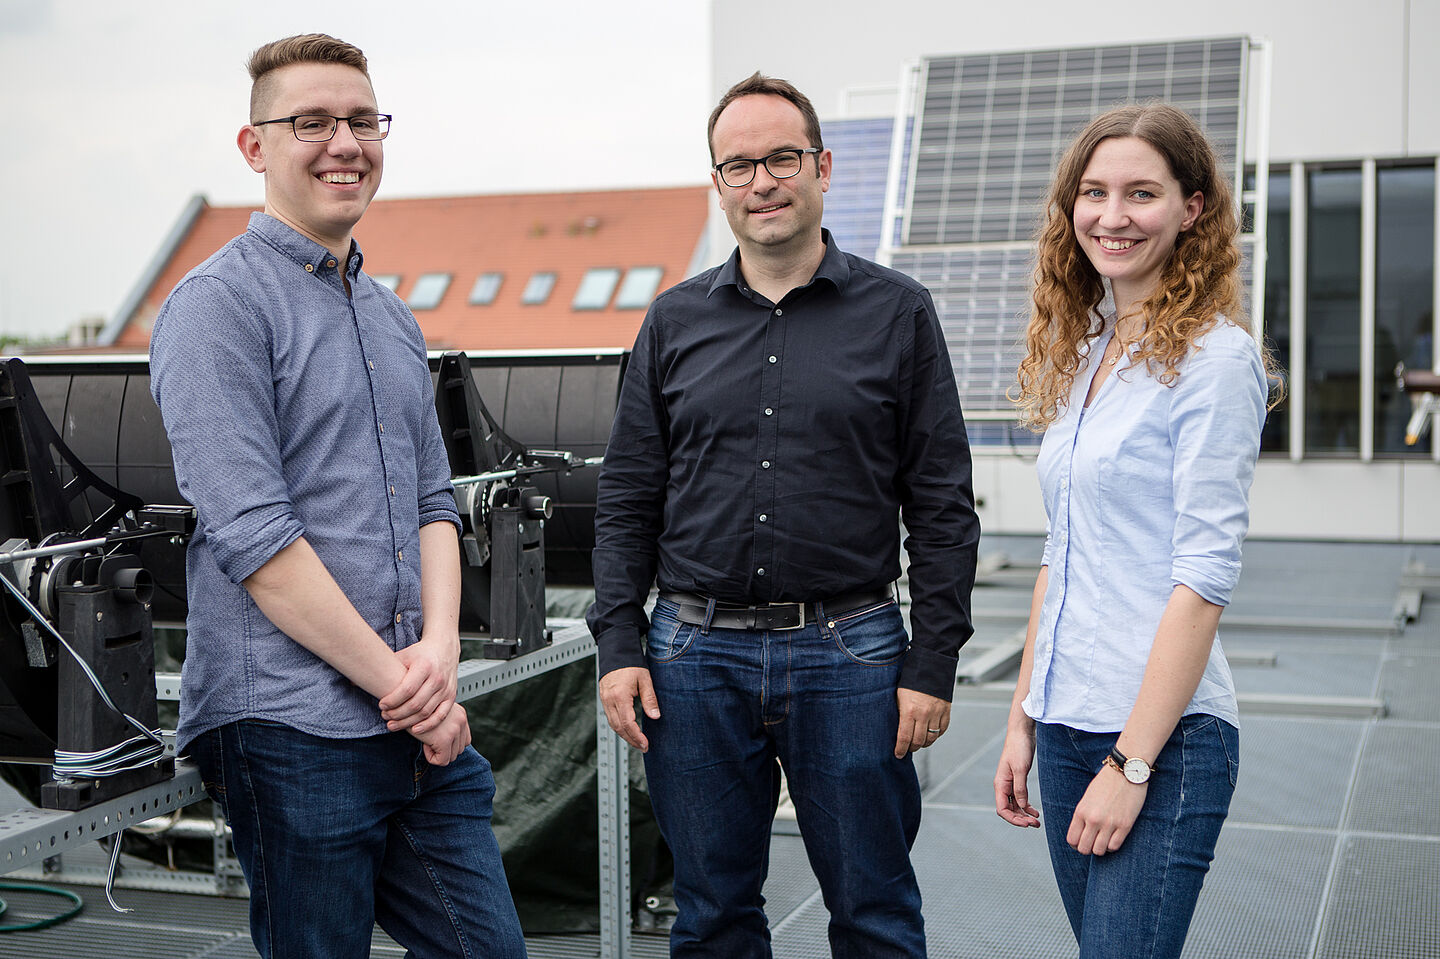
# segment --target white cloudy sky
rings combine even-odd
[[[299,4],[289,0],[115,2],[111,0],[0,0],[0,197],[0,334],[35,335],[59,332],[82,318],[111,317],[193,194],[202,193],[214,204],[260,203],[263,181],[245,166],[234,144],[248,99],[247,55],[262,42],[295,33],[324,31],[355,43],[367,53],[381,108],[395,115],[381,197],[699,184],[708,179],[704,126],[709,107],[709,0],[547,0],[527,3],[352,0],[342,4]]]

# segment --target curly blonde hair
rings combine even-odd
[[[1059,162],[1037,236],[1037,262],[1034,275],[1033,312],[1026,333],[1026,355],[1018,370],[1019,385],[1012,397],[1019,407],[1023,424],[1041,431],[1061,415],[1081,362],[1080,345],[1097,335],[1098,308],[1106,295],[1102,278],[1078,244],[1072,220],[1081,180],[1098,143],[1110,138],[1137,137],[1153,147],[1166,161],[1184,196],[1201,193],[1204,207],[1194,224],[1177,238],[1176,247],[1163,268],[1155,290],[1140,308],[1144,321],[1136,355],[1159,381],[1172,386],[1180,376],[1178,367],[1198,338],[1222,318],[1238,323],[1243,315],[1238,226],[1232,190],[1206,137],[1189,114],[1163,102],[1113,108],[1086,125]]]

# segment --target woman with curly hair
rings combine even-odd
[[[1082,958],[1179,956],[1233,793],[1238,767],[1238,718],[1232,678],[1215,631],[1237,580],[1267,393],[1266,359],[1243,322],[1234,196],[1203,133],[1186,113],[1162,103],[1112,109],[1089,123],[1059,162],[1041,228],[1026,356],[1019,369],[1018,404],[1031,427],[1046,430],[1037,463],[1049,527],[1033,598],[1022,662],[994,784],[997,813],[1015,826],[1039,827],[1026,782],[1036,760],[1051,861]],[[1102,314],[1107,282],[1114,311]]]

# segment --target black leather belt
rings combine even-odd
[[[784,603],[744,606],[716,601],[710,621],[710,627],[726,629],[766,630],[799,629],[821,617],[832,618],[869,606],[878,606],[895,600],[892,591],[888,588],[856,592],[813,603]],[[678,592],[661,592],[660,599],[678,606],[677,618],[683,623],[704,626],[710,600],[697,594]]]

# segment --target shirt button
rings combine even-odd
[[[379,432],[383,434],[384,430],[383,423],[379,424]]]
[[[373,361],[368,361],[369,365],[369,368],[373,371],[375,368]]]
[[[778,361],[776,355],[770,355],[768,358],[768,362],[774,365]]]
[[[397,553],[398,559],[401,561],[404,561],[403,550],[398,550]]]
[[[764,409],[765,416],[769,416],[773,415],[773,409],[768,407]]]
[[[314,265],[310,263],[306,263],[304,267],[307,273],[313,273],[315,269]]]
[[[760,523],[766,523],[768,520],[768,514],[760,514],[758,518]]]
[[[762,567],[757,569],[757,575],[762,577],[766,575],[766,570]]]
[[[402,618],[401,614],[397,613],[395,617],[395,621],[398,625],[400,623]]]
[[[395,489],[393,485],[392,484],[389,488],[390,495],[393,496],[395,495]]]
[[[336,261],[333,259],[331,259],[326,262],[326,266],[332,268],[336,267]]]
[[[761,465],[763,469],[770,469],[771,465],[770,461],[764,460]]]
[[[778,308],[775,311],[775,315],[778,316],[783,316],[783,310]]]

